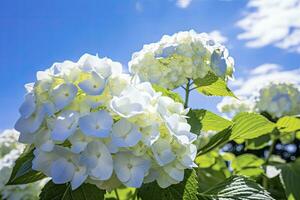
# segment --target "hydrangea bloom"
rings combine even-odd
[[[5,186],[5,185],[9,179],[14,164],[16,160],[20,155],[24,149],[25,145],[18,142],[19,133],[14,130],[6,130],[0,134],[0,175],[1,173],[0,180],[0,195],[3,199],[12,200],[28,200],[37,199],[42,187],[45,183],[45,181],[41,181],[34,183],[23,185],[13,185]]]
[[[129,69],[131,73],[138,74],[143,81],[147,81],[158,84],[169,89],[173,89],[187,82],[187,78],[195,79],[204,77],[210,71],[214,72],[215,74],[224,79],[231,77],[234,70],[233,66],[234,64],[233,58],[228,56],[228,51],[224,46],[217,42],[211,37],[205,33],[198,34],[192,30],[191,31],[179,32],[171,36],[167,35],[163,36],[159,42],[146,45],[145,44],[142,50],[133,54],[132,59],[129,63]]]
[[[275,117],[281,117],[285,115],[295,115],[300,113],[300,91],[296,87],[291,84],[287,84],[284,83],[280,84],[271,84],[263,88],[259,91],[259,96],[257,97],[256,104],[256,109],[261,112],[266,112],[272,116]]]
[[[252,96],[246,98],[249,99],[240,100],[232,98],[227,97],[222,100],[218,105],[218,110],[226,114],[230,117],[234,116],[240,112],[251,112],[255,111],[260,112],[267,112],[271,117],[278,118],[287,115],[298,115],[300,112],[300,90],[294,85],[286,83],[270,83],[261,89]]]
[[[217,106],[218,110],[221,112],[226,113],[226,116],[230,118],[234,117],[237,114],[241,112],[250,112],[254,111],[254,107],[255,105],[253,101],[253,98],[247,99],[239,99],[228,97],[226,97],[222,99],[222,100]]]
[[[84,182],[92,183],[103,189],[112,189],[122,185],[139,188],[143,183],[156,180],[162,188],[183,181],[184,169],[193,167],[197,149],[192,143],[197,136],[190,132],[191,128],[186,119],[187,110],[180,104],[168,97],[163,96],[152,88],[151,84],[147,82],[141,82],[136,78],[132,78],[128,75],[122,73],[122,65],[107,58],[102,58],[86,54],[76,63],[68,61],[61,63],[55,63],[51,68],[37,74],[37,82],[27,85],[27,93],[23,104],[20,109],[21,116],[14,127],[21,132],[19,140],[24,143],[34,144],[35,148],[32,166],[34,170],[42,171],[46,175],[51,178],[54,183],[58,184],[70,182],[73,190],[77,188]]]

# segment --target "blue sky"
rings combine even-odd
[[[290,53],[286,48],[274,46],[271,42],[255,48],[247,46],[245,40],[237,39],[238,35],[246,30],[237,25],[237,21],[241,20],[249,10],[248,1],[244,0],[195,0],[189,1],[184,9],[176,0],[111,0],[107,1],[101,0],[88,0],[84,1],[68,0],[53,0],[49,1],[33,0],[28,1],[20,0],[1,0],[0,5],[0,72],[1,76],[0,83],[1,94],[0,99],[0,130],[13,127],[18,117],[18,108],[22,102],[25,92],[23,84],[35,81],[35,73],[39,70],[43,70],[51,66],[53,62],[58,62],[69,59],[75,61],[84,53],[98,54],[102,57],[106,56],[120,62],[126,66],[133,52],[141,49],[143,44],[157,41],[165,34],[172,34],[179,31],[194,29],[198,32],[210,32],[216,29],[229,39],[226,43],[230,53],[234,58],[236,65],[236,78],[247,77],[253,68],[266,63],[274,63],[282,66],[281,70],[299,69],[300,54],[294,51]],[[214,111],[219,98],[206,98],[197,94],[192,94],[192,107],[207,108]],[[272,34],[272,29],[268,31]]]

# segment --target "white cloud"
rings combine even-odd
[[[251,71],[250,73],[255,75],[256,74],[260,75],[261,74],[266,74],[270,72],[274,72],[278,71],[281,67],[281,66],[277,64],[273,64],[267,63],[268,64],[264,64],[257,67],[252,70]]]
[[[277,47],[300,53],[300,0],[249,0],[248,5],[247,3],[248,10],[244,18],[237,22],[237,25],[245,31],[238,35],[238,39],[248,40],[246,46],[254,48],[262,47],[268,45],[274,45]]]
[[[296,84],[299,88],[300,86],[300,68],[299,68],[292,70],[281,70],[281,66],[280,66],[276,64],[264,64],[255,68],[248,73],[248,77],[244,79],[238,79],[236,80],[240,83],[238,84],[231,84],[231,85],[234,89],[235,94],[240,97],[247,97],[255,95],[258,91],[260,89],[271,82],[278,83],[289,83]]]
[[[226,37],[223,35],[222,34],[220,31],[216,30],[213,31],[209,33],[207,33],[217,41],[224,44],[225,43],[228,41],[227,37]]]
[[[177,0],[176,5],[181,8],[183,8],[183,9],[188,7],[192,1],[193,0]]]

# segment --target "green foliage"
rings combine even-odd
[[[187,120],[191,127],[191,132],[195,134],[199,135],[202,128],[202,123],[201,125],[200,119],[199,112],[196,111],[198,110],[194,110],[190,109],[188,115],[189,118]]]
[[[222,182],[217,184],[212,188],[206,191],[199,194],[198,200],[263,200],[273,200],[273,199],[268,192],[259,185],[256,183],[244,177],[240,176],[231,176],[231,177]]]
[[[268,190],[276,200],[286,200],[285,190],[284,189],[281,183],[279,176],[274,177],[276,178],[268,179]]]
[[[162,87],[154,84],[152,84],[153,87],[156,92],[160,92],[163,94],[161,95],[167,96],[173,99],[174,101],[182,103],[184,102],[179,94],[177,93]]]
[[[197,192],[198,184],[196,172],[193,170],[186,170],[185,173],[185,177],[183,181],[178,184],[174,185],[172,185],[164,189],[160,188],[157,184],[156,182],[145,184],[139,189],[138,190],[138,196],[143,200],[161,200],[159,199],[168,200],[193,200],[197,199]]]
[[[55,184],[51,181],[49,181],[44,187],[40,195],[40,200],[100,200],[104,199],[104,197],[105,191],[98,188],[94,185],[86,183],[82,184],[80,187],[73,191],[72,192],[71,185],[69,184]]]
[[[136,190],[135,188],[131,188],[127,187],[123,186],[125,187],[118,188],[115,190],[111,191],[107,191],[104,196],[104,199],[107,200],[115,200],[117,199],[116,190],[120,199],[125,199],[123,200],[127,199],[130,200],[135,198],[136,194]]]
[[[221,146],[227,142],[228,142],[229,139],[231,135],[231,127],[228,128],[223,130],[212,136],[208,143],[203,147],[199,149],[199,153],[197,154],[201,155],[206,153],[220,146]]]
[[[215,164],[216,160],[218,156],[218,152],[214,151],[210,151],[212,152],[209,152],[203,155],[201,155],[197,157],[196,156],[195,162],[199,167],[200,168],[208,168]]]
[[[298,158],[295,162],[286,164],[282,164],[278,166],[279,170],[280,168],[281,170],[280,178],[285,189],[286,195],[289,200],[293,198],[297,200],[300,199],[300,188],[299,190],[300,182],[300,159]]]
[[[200,168],[197,170],[198,182],[199,182],[198,187],[198,191],[201,193],[206,191],[218,184],[222,182],[227,178],[223,171],[219,170],[216,170],[212,168]]]
[[[190,119],[191,117],[193,121],[193,123],[197,123],[200,124],[201,128],[201,130],[206,131],[219,131],[223,130],[232,125],[232,122],[209,111],[204,109],[193,109],[195,110],[190,110],[189,115]]]
[[[300,130],[300,119],[296,117],[290,116],[287,116],[280,118],[277,122],[276,124],[278,128],[281,132],[293,132],[299,130]]]
[[[299,140],[300,140],[300,131],[298,131],[295,133],[295,137]]]
[[[234,125],[233,126],[231,135],[230,139],[252,139],[272,132],[275,127],[275,124],[263,116],[259,114],[255,113],[250,113],[242,112],[244,113],[240,113],[233,118]]]
[[[231,166],[234,172],[234,174],[252,177],[255,177],[261,175],[264,171],[262,167],[265,161],[262,159],[252,154],[243,154],[239,156],[238,156],[232,161]]]
[[[267,134],[256,138],[247,140],[246,143],[246,149],[255,150],[261,149],[267,146],[268,146],[269,142],[271,139],[270,135],[268,134]]]
[[[286,144],[293,142],[295,138],[295,133],[291,132],[280,132],[280,134],[279,138],[281,142],[281,143]]]
[[[194,80],[194,84],[196,85],[197,89],[197,91],[203,94],[210,96],[228,96],[235,97],[234,93],[227,87],[227,83],[224,80],[213,73],[211,72],[210,72],[203,78],[201,78]]]
[[[203,180],[199,181],[199,191],[204,191],[204,187],[208,189],[208,186],[206,183],[207,181],[212,180],[214,180],[214,177],[210,177],[210,174],[214,174],[219,176],[223,178],[224,179],[230,176],[232,174],[231,173],[228,168],[226,161],[232,160],[234,159],[234,155],[229,153],[222,153],[217,149],[215,150],[210,152],[203,155],[198,156],[195,161],[196,163],[199,167],[197,172],[198,176],[198,179],[202,178]],[[214,186],[217,183],[213,183],[210,187]],[[209,180],[205,180],[203,179],[208,178]]]
[[[33,170],[32,169],[32,161],[34,157],[33,153],[34,149],[30,147],[29,147],[24,150],[24,151],[16,161],[12,173],[8,182],[7,185],[13,185],[31,183],[42,179],[46,177],[40,172]]]

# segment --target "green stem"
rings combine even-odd
[[[188,81],[185,88],[185,98],[184,107],[187,108],[188,106],[189,96],[191,83],[191,79],[188,79]]]
[[[117,200],[120,200],[119,193],[118,195],[117,189],[114,189],[114,191],[116,195]]]

